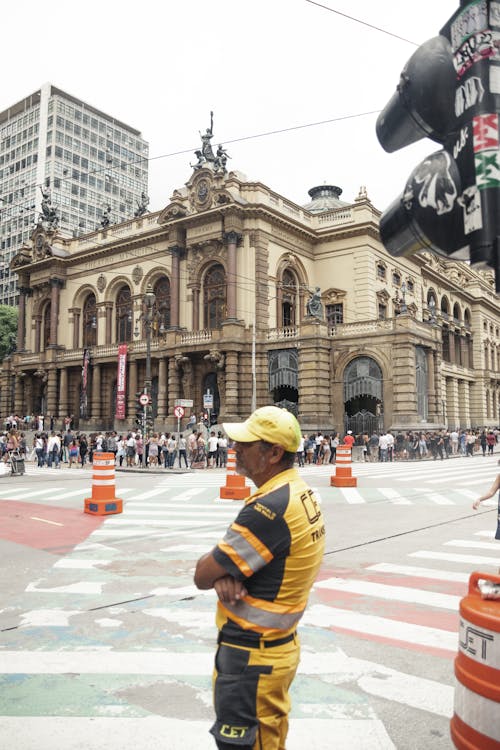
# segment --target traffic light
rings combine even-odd
[[[380,234],[384,246],[392,255],[405,255],[424,249],[457,259],[490,265],[496,274],[496,291],[500,291],[500,159],[499,153],[500,71],[496,39],[500,31],[500,17],[494,0],[463,2],[436,37],[423,44],[410,58],[403,70],[397,90],[378,118],[376,127],[378,140],[386,151],[393,152],[426,136],[442,144],[443,148],[427,157],[412,172],[402,193],[383,214],[380,221]]]
[[[209,425],[209,416],[207,411],[204,411],[203,414],[203,423],[207,428]]]
[[[138,401],[143,394],[142,390],[138,392],[136,392],[136,413],[135,424],[140,427],[144,426],[143,425],[144,415],[144,408],[142,404]]]
[[[209,422],[210,422],[210,426],[213,426],[217,424],[218,422],[218,414],[213,412],[211,412]]]

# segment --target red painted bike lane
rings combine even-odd
[[[14,500],[0,500],[0,539],[23,545],[57,555],[67,554],[77,545],[86,540],[91,533],[101,525],[105,517],[86,514],[82,511],[39,504],[19,502]]]

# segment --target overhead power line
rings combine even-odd
[[[325,5],[314,0],[304,0],[308,3],[317,6],[355,22],[382,33],[415,46],[420,46],[415,42],[385,29],[354,17]]]

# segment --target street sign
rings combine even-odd
[[[174,415],[179,419],[183,417],[185,412],[184,411],[184,407],[180,405],[174,407]]]
[[[213,407],[213,395],[209,393],[205,393],[204,395],[203,393],[203,408],[206,409],[212,409]]]
[[[139,403],[143,406],[149,405],[151,401],[151,397],[148,394],[144,393],[142,393],[139,398]]]
[[[192,408],[194,403],[195,402],[191,399],[176,399],[175,404],[175,406],[179,406],[188,408]]]

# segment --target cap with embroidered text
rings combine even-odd
[[[243,423],[223,423],[223,427],[227,435],[234,441],[244,443],[259,440],[282,446],[287,452],[296,452],[301,438],[301,432],[299,424],[294,415],[285,409],[273,406],[266,406],[258,409]]]

